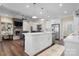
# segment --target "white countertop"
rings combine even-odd
[[[53,32],[36,32],[34,33],[22,33],[25,34],[42,34],[51,33],[55,33]]]
[[[69,35],[69,36],[64,39],[64,41],[73,42],[78,42],[79,44],[79,35],[74,33],[72,34]]]

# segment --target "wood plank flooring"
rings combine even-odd
[[[14,41],[4,41],[0,42],[0,56],[26,56],[28,55],[24,52],[22,43],[24,42],[21,40],[16,40]]]
[[[7,40],[8,41],[3,40],[5,41],[0,42],[0,56],[27,56],[29,55],[25,53],[23,49],[23,41],[21,40],[11,40],[13,41]],[[50,48],[46,50],[37,56],[48,56],[46,55],[51,56],[49,54],[45,54],[48,53],[49,53],[51,49]],[[54,53],[55,52],[51,52],[50,54]],[[49,51],[48,52],[48,50],[49,50]],[[53,55],[52,54],[52,56],[53,56]],[[45,53],[44,53],[44,52],[45,52]]]

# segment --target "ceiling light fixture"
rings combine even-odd
[[[42,14],[42,12],[39,13]]]
[[[45,8],[40,8],[43,10]]]
[[[26,5],[27,8],[31,7],[29,6],[31,5]]]
[[[31,18],[35,18],[34,19],[38,17],[34,16]]]
[[[43,21],[46,19],[41,19]]]
[[[35,5],[38,3],[33,3]]]
[[[64,5],[60,3],[59,6],[62,7]]]

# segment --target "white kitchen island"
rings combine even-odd
[[[34,33],[23,33],[25,36],[25,52],[29,55],[34,55],[44,49],[52,44],[54,39],[56,38],[51,34],[53,33],[51,32],[36,32]],[[52,41],[52,36],[53,36],[53,40]]]

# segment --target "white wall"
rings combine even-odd
[[[74,24],[73,22],[74,26],[74,32],[77,33],[79,32],[79,17],[74,16]]]
[[[23,21],[23,31],[30,31],[30,25],[28,21],[24,20]]]
[[[1,17],[1,22],[9,23],[13,23],[13,22],[12,18],[6,17]]]
[[[62,26],[63,36],[67,36],[72,33],[73,33],[73,28],[74,30],[73,25],[73,20],[74,22],[73,16],[66,16],[64,17],[63,17],[61,22],[62,24]]]
[[[35,22],[31,21],[23,20],[23,31],[30,31],[31,30],[31,26],[34,28],[32,29],[37,31],[37,25],[41,24],[42,26],[42,31],[46,30],[44,28],[45,26],[44,21],[39,21],[39,20]]]

